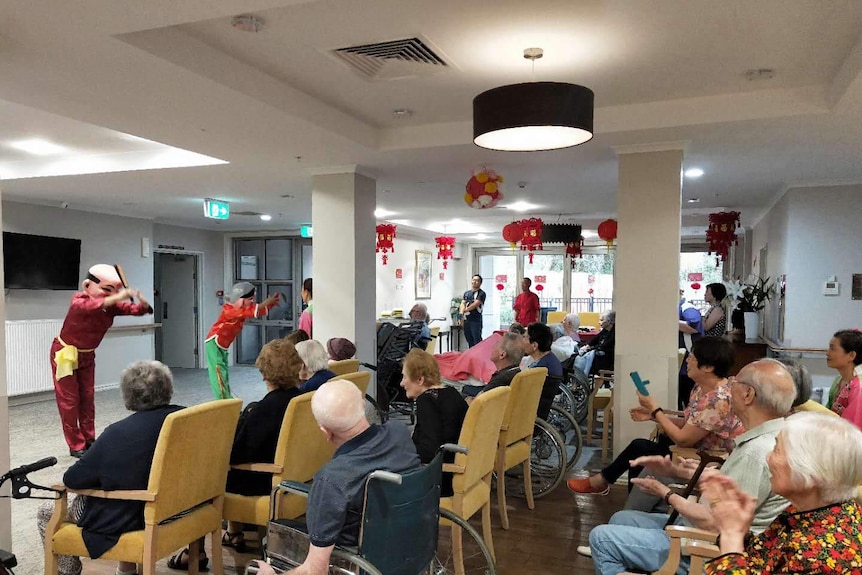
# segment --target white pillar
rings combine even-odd
[[[10,467],[10,430],[6,376],[5,315],[5,297],[0,299],[0,345],[0,474],[5,473]],[[0,499],[0,549],[11,550],[11,499]],[[3,270],[2,241],[2,235],[0,235],[0,270]],[[3,277],[0,273],[0,293],[5,293]],[[2,204],[0,200],[0,229],[2,229]]]
[[[376,298],[375,225],[376,181],[354,172],[317,175],[312,178],[313,270],[314,338],[324,344],[330,337],[345,337],[355,342],[357,347],[357,356],[361,361],[377,364],[375,322]]]
[[[678,312],[681,205],[681,179],[683,148],[681,142],[644,147],[638,146],[616,148],[619,164],[618,219],[618,244],[615,269],[614,306],[616,313],[615,379],[614,396],[614,452],[618,453],[634,438],[648,436],[655,423],[634,423],[629,416],[629,409],[638,405],[634,386],[629,375],[633,371],[638,371],[642,379],[650,381],[648,389],[662,407],[675,409],[677,389]]]

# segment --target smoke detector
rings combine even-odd
[[[769,80],[775,77],[775,70],[768,68],[760,68],[758,69],[749,69],[744,73],[744,77],[749,81],[754,81]]]

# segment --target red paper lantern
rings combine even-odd
[[[575,267],[574,257],[582,258],[582,246],[584,239],[582,235],[577,242],[570,242],[566,244],[566,255],[570,256],[571,260],[571,266],[573,270]]]
[[[535,288],[537,291],[542,292],[544,289],[544,285],[542,284],[537,284]]]
[[[541,219],[537,218],[529,218],[518,222],[522,231],[520,250],[529,252],[529,263],[533,264],[533,251],[542,251],[542,229],[543,223]]]
[[[465,203],[474,208],[479,209],[493,208],[504,197],[502,192],[501,185],[503,181],[503,177],[498,175],[493,170],[483,167],[479,170],[475,171],[467,183],[464,198]]]
[[[497,283],[499,284],[496,284],[496,289],[499,291],[503,291],[505,287],[505,285],[501,283]]]
[[[453,259],[453,251],[456,239],[455,237],[445,236],[440,236],[435,238],[437,250],[437,259],[443,259],[443,268],[448,270],[448,259]]]
[[[616,220],[612,219],[608,219],[599,224],[598,229],[598,236],[605,241],[609,250],[617,236],[618,228],[618,224]]]
[[[509,243],[511,248],[514,249],[523,236],[523,232],[519,223],[517,222],[513,222],[503,227],[502,234],[503,239]]]
[[[697,282],[691,284],[691,288],[696,291],[701,289],[701,284]]]
[[[709,253],[716,253],[716,267],[718,267],[719,261],[725,261],[731,245],[738,245],[738,238],[735,231],[740,224],[740,212],[730,211],[732,212],[720,212],[709,215],[709,226],[706,235],[707,242],[709,243]]]
[[[593,288],[589,288],[591,289],[588,289],[588,293],[592,298],[592,296],[594,293],[594,292]]]
[[[383,252],[382,261],[383,265],[387,265],[388,257],[387,253],[390,249],[394,254],[394,239],[396,235],[397,226],[394,224],[378,224],[376,227],[377,239],[375,252]]]

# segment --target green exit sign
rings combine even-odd
[[[205,217],[209,218],[225,220],[229,218],[230,211],[228,203],[223,201],[208,198],[204,200],[204,211]]]
[[[301,237],[306,238],[312,238],[313,236],[313,227],[309,225],[302,225],[300,231]]]

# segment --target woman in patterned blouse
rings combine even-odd
[[[755,505],[754,500],[738,488],[732,480],[720,474],[711,475],[702,481],[703,493],[709,501],[720,532],[720,547],[723,554],[706,565],[706,575],[725,573],[733,575],[762,574],[862,574],[862,516],[859,505],[854,499],[858,485],[862,480],[862,431],[843,419],[812,412],[804,412],[789,416],[767,461],[771,474],[772,491],[789,499],[791,504],[764,532],[756,536],[749,533]]]

